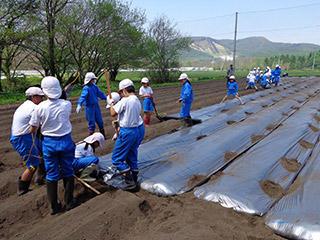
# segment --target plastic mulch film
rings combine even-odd
[[[186,148],[176,152],[170,156],[162,159],[161,161],[142,172],[142,178],[141,187],[146,190],[153,193],[166,196],[169,195],[181,194],[189,190],[202,183],[215,172],[222,168],[230,161],[253,145],[271,131],[278,124],[283,120],[287,118],[287,115],[294,111],[292,108],[298,104],[293,100],[283,100],[267,109],[250,116],[242,122],[230,126],[190,144]]]
[[[317,109],[320,105],[319,103],[320,97],[316,96],[304,105],[294,114],[290,117],[276,130],[252,148],[246,153],[230,165],[227,169],[222,172],[221,177],[196,189],[194,193],[196,197],[210,201],[216,202],[227,208],[232,208],[237,211],[251,214],[260,215],[265,214],[276,201],[281,198],[301,169],[307,160],[319,135],[318,129],[319,125],[317,121]]]
[[[259,98],[244,105],[238,105],[238,103],[232,108],[227,108],[225,104],[218,104],[195,111],[197,114],[192,114],[204,120],[204,122],[187,129],[183,129],[174,133],[164,135],[143,144],[139,149],[139,163],[140,169],[160,161],[161,157],[169,156],[179,148],[184,147],[200,138],[213,133],[223,128],[228,127],[230,123],[235,123],[243,120],[252,114],[262,110],[264,108],[272,105],[281,99],[281,95],[290,89],[288,89],[273,95],[268,94],[264,97]],[[104,170],[111,165],[111,154],[110,154],[100,158],[99,165],[100,169]],[[266,92],[264,91],[260,93]]]
[[[146,189],[159,195],[171,195],[183,193],[201,182],[205,178],[209,175],[201,175],[201,171],[189,169],[193,167],[195,161],[186,153],[185,149],[190,144],[198,151],[198,144],[202,142],[200,138],[205,138],[209,140],[212,138],[211,134],[219,129],[223,128],[217,118],[213,118],[191,128],[168,135],[163,136],[155,139],[142,145],[139,150],[139,162],[140,174],[142,182],[141,186]],[[252,118],[253,123],[255,118],[263,121],[252,127],[244,125],[242,131],[246,132],[246,139],[241,146],[233,151],[229,148],[225,148],[219,162],[212,165],[213,169],[218,169],[225,165],[234,156],[235,152],[250,146],[260,137],[258,133],[271,130],[265,130],[266,126],[274,123],[270,119],[270,115],[275,116],[275,121],[279,116],[279,121],[285,117],[297,103],[295,100],[284,100],[276,104],[276,108],[262,109],[265,113],[260,116],[260,111]],[[99,165],[102,171],[111,165],[111,153],[100,160]],[[229,125],[237,121],[231,121],[227,123],[229,129],[226,134],[234,134],[236,128]],[[225,133],[222,133],[215,137],[213,141],[218,141],[224,137]],[[266,99],[259,99],[255,104],[253,100],[251,110],[257,106],[260,100]],[[210,149],[213,143],[204,143],[206,149]],[[207,174],[211,174],[212,169],[204,168]],[[248,107],[251,103],[238,107],[241,109]],[[234,142],[234,136],[230,135],[228,139]],[[206,162],[209,166],[208,161],[200,159],[199,163]],[[275,101],[280,100],[274,95],[270,98],[276,98]],[[166,182],[169,179],[175,179],[173,184],[172,181]],[[225,116],[232,116],[232,114],[225,113]],[[201,135],[202,131],[209,135]],[[183,158],[183,162],[178,160]],[[181,171],[186,173],[181,175]],[[240,113],[235,114],[239,117]],[[228,144],[227,140],[224,145]],[[304,94],[306,99],[307,94]],[[246,130],[251,128],[251,131]],[[212,154],[207,152],[206,154]]]
[[[286,237],[294,239],[301,239],[316,240],[320,239],[320,223],[319,219],[320,213],[319,203],[320,189],[319,187],[320,183],[320,143],[317,143],[310,158],[290,188],[287,195],[280,200],[268,213],[266,216],[265,223],[272,229],[279,234]]]

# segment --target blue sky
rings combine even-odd
[[[238,38],[243,38],[251,36],[263,36],[272,41],[296,43],[304,42],[320,44],[320,0],[270,0],[266,1],[260,0],[171,0],[131,0],[132,6],[145,10],[148,21],[160,16],[165,15],[178,25],[176,26],[183,34],[191,36],[207,36],[219,39],[233,39],[234,23],[235,19],[234,14],[237,10],[239,12],[238,23]],[[250,13],[247,11],[255,11],[273,9],[279,8],[290,8],[285,10],[275,11],[271,10],[269,11]],[[303,7],[296,7],[302,5],[310,5]]]

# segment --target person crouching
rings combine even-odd
[[[102,148],[105,142],[105,138],[104,137],[101,133],[97,132],[96,132],[91,135],[87,137],[82,141],[76,144],[75,153],[75,157],[73,163],[73,168],[75,173],[80,173],[82,178],[89,181],[94,180],[96,180],[89,175],[95,170],[96,170],[96,166],[99,162],[99,158],[95,155],[95,151],[98,147]]]
[[[241,104],[244,104],[238,93],[238,83],[236,82],[235,75],[234,77],[233,75],[229,77],[229,80],[227,84],[227,93],[223,99],[222,99],[221,103],[222,103],[230,96],[232,96],[236,98],[240,101]]]

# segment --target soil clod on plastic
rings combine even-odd
[[[192,175],[189,179],[187,184],[189,188],[190,187],[193,187],[201,183],[202,183],[207,180],[207,176],[201,175]]]
[[[304,148],[309,149],[313,149],[314,148],[314,144],[302,139],[302,140],[299,141],[299,144]]]
[[[264,180],[260,182],[260,186],[263,191],[269,196],[272,198],[278,198],[282,197],[285,193],[284,189],[278,184],[273,182],[273,181],[268,180]]]
[[[224,160],[227,162],[235,158],[238,154],[237,152],[236,152],[229,151],[225,152],[224,156]]]
[[[255,143],[263,139],[264,137],[264,135],[252,135],[251,138],[251,142],[254,143]]]
[[[300,163],[295,159],[289,159],[285,157],[282,157],[280,161],[281,165],[288,171],[291,172],[295,172],[299,171],[299,170],[301,167],[301,163]]]

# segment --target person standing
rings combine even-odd
[[[75,204],[73,197],[74,186],[73,167],[72,163],[74,159],[75,145],[72,139],[71,134],[72,128],[70,118],[72,107],[71,102],[60,98],[62,91],[60,84],[57,78],[50,76],[48,76],[42,79],[41,86],[42,90],[48,99],[40,103],[35,109],[29,122],[32,134],[40,127],[43,137],[42,148],[46,171],[47,195],[52,209],[51,214],[53,215],[62,211],[61,203],[58,200],[58,182],[61,177],[63,180],[65,192],[64,196],[65,208],[67,211],[73,208]]]
[[[235,72],[232,64],[231,64],[227,71],[227,78],[231,77],[230,76],[234,75]]]
[[[128,190],[135,189],[138,185],[138,174],[139,170],[138,165],[138,149],[144,137],[145,131],[143,121],[140,115],[141,111],[141,104],[138,98],[135,94],[135,90],[133,82],[129,79],[124,79],[119,84],[119,93],[122,99],[117,103],[115,105],[112,99],[109,100],[110,110],[111,116],[114,117],[118,116],[119,125],[120,127],[119,135],[116,140],[112,155],[112,163],[115,167],[118,174],[124,176],[125,182],[124,190]]]
[[[180,116],[180,117],[184,122],[186,126],[190,126],[192,125],[192,121],[190,113],[193,100],[193,91],[192,86],[186,73],[182,73],[179,78],[179,80],[182,86],[181,90],[180,97],[177,101],[181,103]]]
[[[139,90],[139,94],[143,99],[143,106],[144,116],[143,121],[144,119],[145,126],[149,126],[151,121],[151,116],[154,109],[153,104],[153,91],[151,87],[150,86],[149,79],[145,77],[141,80],[142,85]]]
[[[97,78],[94,73],[90,72],[89,72],[85,74],[84,86],[82,92],[77,105],[76,112],[79,113],[82,105],[86,106],[85,114],[86,112],[86,118],[88,122],[88,125],[89,135],[93,134],[95,132],[96,122],[97,124],[100,132],[105,136],[104,126],[101,111],[99,105],[99,98],[103,100],[106,100],[106,96],[99,88],[95,83],[95,82]]]
[[[26,168],[18,180],[18,196],[22,195],[28,192],[31,181],[36,170],[39,166],[40,162],[41,150],[41,140],[34,133],[33,136],[30,132],[29,122],[32,114],[35,108],[43,99],[44,94],[40,87],[30,87],[25,92],[27,99],[23,104],[18,107],[14,114],[12,123],[11,132],[10,142],[15,150],[18,152],[24,162]]]

